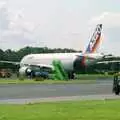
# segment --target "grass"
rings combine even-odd
[[[78,73],[77,78],[84,80],[90,80],[103,79],[109,79],[113,78],[113,75],[109,75],[97,74],[79,74]]]
[[[83,84],[81,83],[86,84],[95,83],[95,80],[72,80],[68,81],[54,80],[50,80],[38,81],[26,79],[25,80],[13,79],[15,80],[11,79],[5,79],[7,80],[3,79],[0,79],[0,84],[75,84],[73,83],[79,84]]]
[[[78,74],[77,77],[77,79],[73,80],[65,80],[67,81],[63,80],[48,80],[40,81],[36,81],[33,79],[28,79],[20,80],[16,78],[15,80],[15,78],[11,79],[13,78],[7,79],[2,79],[1,77],[0,82],[0,84],[69,84],[67,83],[71,84],[75,84],[74,83],[78,84],[82,84],[83,83],[84,84],[95,83],[97,79],[109,79],[107,80],[112,79],[113,79],[113,76],[111,75],[102,75],[98,74],[100,75],[94,74],[96,75],[82,74]]]
[[[21,105],[0,105],[0,120],[119,120],[120,118],[120,100],[102,100],[100,101],[80,101],[64,102],[46,103],[33,104]]]

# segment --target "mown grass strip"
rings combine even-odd
[[[40,81],[36,81],[32,79],[31,80],[29,79],[22,80],[16,79],[11,80],[13,79],[5,79],[7,80],[3,79],[0,79],[0,84],[86,84],[95,83],[95,80],[71,80],[67,81],[55,80],[48,80]]]
[[[99,101],[79,101],[75,102],[75,101],[68,102],[64,102],[46,103],[29,104],[25,105],[0,105],[0,120],[119,120],[120,118],[120,100],[103,100]]]

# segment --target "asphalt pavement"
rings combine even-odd
[[[19,104],[20,103],[24,103],[40,101],[44,102],[47,101],[55,101],[72,100],[83,100],[105,99],[111,99],[120,98],[119,96],[115,96],[113,92],[112,94],[112,85],[113,81],[111,80],[97,80],[96,83],[86,84],[8,84],[0,85],[0,103],[15,103]]]

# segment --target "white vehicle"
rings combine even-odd
[[[98,24],[93,34],[91,39],[85,52],[83,53],[56,53],[40,54],[31,54],[24,56],[20,62],[20,63],[13,62],[7,61],[5,62],[10,63],[20,64],[19,74],[25,74],[28,69],[30,65],[36,66],[48,68],[54,69],[53,63],[52,65],[53,60],[60,60],[63,65],[63,66],[65,70],[69,75],[69,79],[74,78],[74,73],[76,73],[76,71],[79,71],[85,68],[86,66],[91,65],[95,63],[101,59],[102,59],[104,55],[99,53],[95,53],[97,49],[100,42],[101,36],[102,24]],[[30,69],[29,70],[30,72]]]

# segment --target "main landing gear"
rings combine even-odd
[[[73,72],[68,72],[68,78],[70,79],[74,79],[75,77],[75,73]]]

